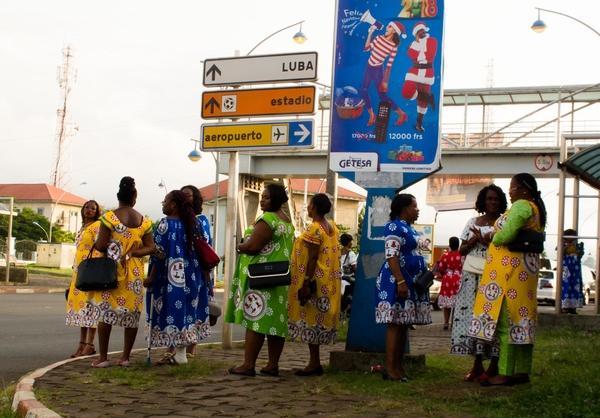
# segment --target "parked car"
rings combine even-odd
[[[9,262],[11,267],[22,267],[27,265],[26,261],[16,259],[15,256],[11,255],[9,257]],[[5,267],[6,265],[6,253],[0,252],[0,266]]]
[[[556,270],[540,269],[538,276],[537,300],[539,305],[541,303],[546,303],[551,305],[555,305],[556,279]],[[582,276],[585,304],[587,304],[594,300],[596,296],[595,281],[595,272],[586,266],[582,266]]]

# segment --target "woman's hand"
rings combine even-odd
[[[310,300],[312,295],[316,289],[316,282],[308,280],[305,280],[302,287],[298,290],[298,298],[300,302],[300,305],[303,306]],[[315,283],[314,285],[311,283]]]
[[[147,277],[147,278],[143,280],[143,285],[145,288],[149,288],[152,287],[153,283],[153,278],[151,277]]]
[[[407,298],[409,294],[409,290],[405,280],[399,280],[401,281],[396,281],[396,295],[400,298],[406,299]]]

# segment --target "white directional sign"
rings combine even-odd
[[[259,55],[204,60],[203,85],[208,86],[216,86],[265,83],[317,80],[317,52],[267,55]]]

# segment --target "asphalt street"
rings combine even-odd
[[[0,388],[15,381],[28,372],[67,358],[76,349],[79,338],[79,328],[65,326],[65,303],[64,294],[60,293],[52,294],[8,294],[0,295]],[[123,342],[123,331],[118,327],[114,327],[111,336],[109,351],[121,351]],[[216,326],[211,328],[212,334],[205,342],[216,342],[221,341],[222,330],[220,319]],[[146,343],[142,326],[136,339],[135,348],[144,348]],[[233,340],[243,340],[244,333],[242,327],[234,326],[233,331]],[[216,298],[222,298],[223,293],[218,293]]]

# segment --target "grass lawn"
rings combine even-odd
[[[470,369],[471,358],[446,355],[428,355],[426,371],[422,375],[416,376],[407,384],[383,381],[380,375],[357,373],[327,373],[328,391],[366,395],[370,400],[362,405],[359,412],[381,411],[400,408],[410,416],[469,416],[513,418],[522,417],[600,417],[600,370],[599,361],[600,333],[560,329],[539,331],[534,352],[532,383],[510,387],[481,387],[475,383],[462,382],[463,375]]]
[[[37,266],[36,264],[31,264],[27,266],[27,268],[29,273],[34,274],[41,274],[53,276],[66,277],[71,277],[74,271],[70,268],[66,269],[53,268]]]
[[[18,416],[12,411],[12,402],[15,388],[13,384],[12,386],[4,387],[0,388],[0,418],[14,418]]]

